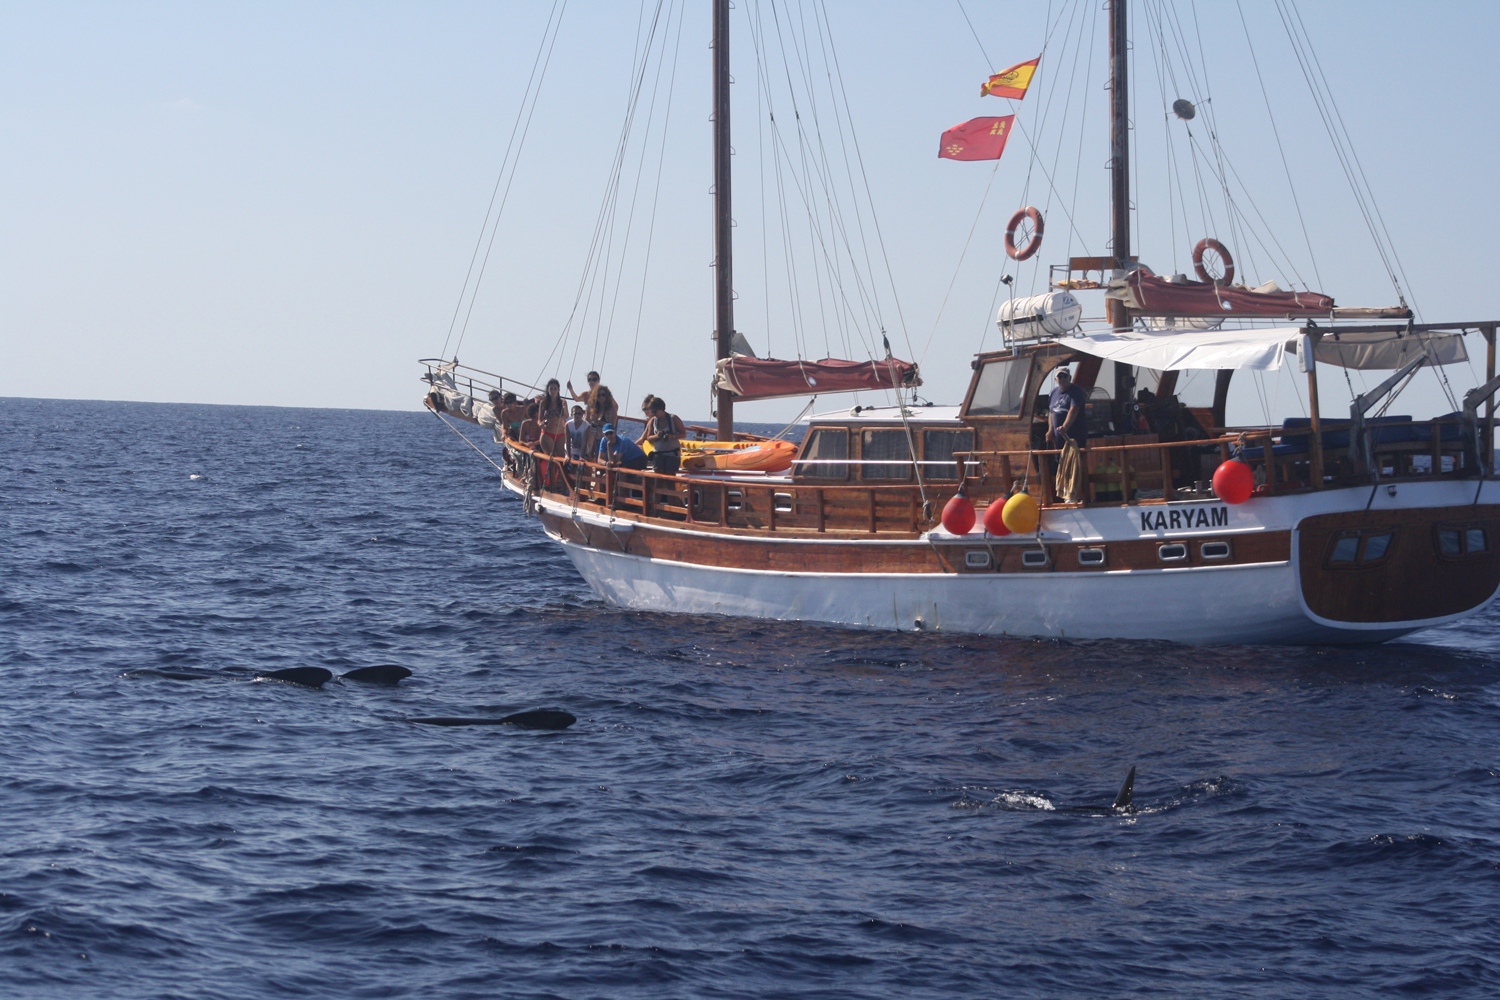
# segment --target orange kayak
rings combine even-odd
[[[739,442],[724,442],[731,447],[720,450],[701,447],[684,452],[681,468],[697,471],[750,471],[779,472],[790,468],[798,449],[797,445],[783,441],[771,441],[754,444]]]

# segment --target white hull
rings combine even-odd
[[[1287,561],[1218,566],[1031,574],[877,573],[796,573],[719,567],[655,559],[578,544],[554,535],[598,596],[613,605],[646,611],[737,616],[903,630],[921,629],[1024,637],[1150,639],[1199,644],[1236,643],[1374,643],[1472,614],[1480,607],[1439,619],[1368,624],[1327,621],[1310,611],[1300,589],[1296,524],[1307,516],[1344,510],[1449,506],[1475,502],[1477,482],[1402,483],[1396,495],[1367,487],[1256,501],[1232,509],[1231,522],[1219,535],[1293,528],[1291,558]],[[1080,541],[1191,537],[1190,530],[1143,529],[1141,512],[1196,509],[1203,504],[1049,510],[1046,535]],[[542,502],[553,513],[579,518],[578,511]],[[1496,501],[1500,483],[1484,485],[1484,501]],[[937,531],[932,537],[940,545],[958,541]],[[723,545],[744,544],[725,537]],[[1035,544],[1009,539],[1005,544]]]

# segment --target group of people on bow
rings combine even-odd
[[[588,392],[578,393],[569,380],[565,396],[558,378],[549,379],[542,395],[523,401],[513,392],[490,391],[489,398],[504,439],[533,447],[544,456],[559,458],[564,463],[588,459],[629,469],[644,470],[648,464],[659,474],[674,475],[680,467],[682,439],[687,432],[680,418],[668,412],[662,398],[648,394],[642,405],[644,431],[634,439],[619,434],[619,406],[608,387],[601,383],[599,373],[592,371],[587,375]],[[555,464],[544,460],[541,471],[547,482],[556,476]],[[649,442],[650,456],[644,448]]]

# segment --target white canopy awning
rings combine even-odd
[[[1196,331],[1111,331],[1062,341],[1066,346],[1119,363],[1163,371],[1190,369],[1243,369],[1269,371],[1280,370],[1287,352],[1296,354],[1307,331],[1299,326],[1273,328]],[[1444,365],[1468,361],[1461,332],[1394,333],[1385,331],[1337,334],[1327,329],[1315,331],[1307,337],[1316,341],[1315,357],[1318,362],[1355,369],[1396,369],[1426,351],[1430,363]]]

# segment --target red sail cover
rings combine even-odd
[[[1108,297],[1121,299],[1133,310],[1149,316],[1184,316],[1207,317],[1257,316],[1264,317],[1306,316],[1326,314],[1335,307],[1333,297],[1313,292],[1259,292],[1240,286],[1191,281],[1177,284],[1140,269],[1133,272],[1122,282],[1112,282]]]
[[[906,387],[921,385],[917,365],[904,361],[856,361],[829,359],[818,361],[759,359],[739,355],[717,362],[717,387],[732,392],[741,399],[758,399],[868,390],[892,389],[892,367],[899,386]]]

